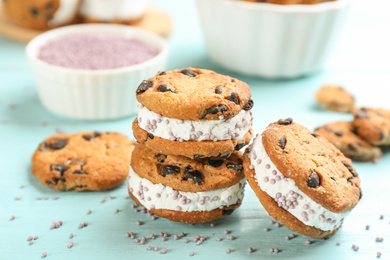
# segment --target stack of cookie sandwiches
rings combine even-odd
[[[133,151],[128,184],[129,194],[136,203],[143,206],[155,214],[173,221],[191,224],[202,223],[218,219],[230,214],[240,205],[244,195],[245,178],[243,172],[241,148],[249,143],[252,137],[253,103],[248,85],[236,79],[203,69],[188,68],[179,70],[159,72],[156,76],[142,82],[136,91],[138,106],[138,115],[133,124],[133,133],[139,143]]]
[[[334,235],[341,226],[345,218],[361,199],[360,180],[357,173],[350,160],[343,155],[337,148],[324,138],[310,131],[303,126],[292,122],[290,118],[270,124],[262,134],[257,136],[245,153],[244,158],[245,174],[250,185],[269,214],[289,228],[294,231],[307,236],[324,239]]]

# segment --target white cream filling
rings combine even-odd
[[[155,184],[144,178],[142,178],[130,167],[128,179],[128,187],[133,196],[134,196],[148,209],[163,209],[187,212],[198,211],[211,211],[215,209],[229,206],[237,203],[241,203],[244,195],[244,188],[247,180],[243,177],[238,183],[226,188],[201,192],[183,192],[161,184]]]
[[[53,17],[54,18],[49,21],[49,25],[52,27],[55,27],[63,25],[71,22],[75,16],[76,15],[80,0],[61,0],[60,3],[58,10],[55,13]]]
[[[82,16],[94,19],[111,21],[112,20],[128,20],[137,19],[141,17],[145,11],[147,7],[147,0],[83,0],[80,12]]]
[[[305,224],[326,231],[330,231],[338,228],[342,224],[344,219],[350,212],[340,213],[336,213],[329,211],[313,200],[299,189],[295,184],[294,180],[285,177],[275,166],[266,152],[262,142],[262,136],[257,136],[254,140],[250,148],[251,149],[248,155],[251,162],[250,168],[255,170],[255,175],[256,181],[261,189],[274,199],[279,205]]]
[[[242,110],[234,117],[230,119],[210,120],[201,120],[197,121],[169,118],[153,112],[149,110],[141,104],[138,104],[138,114],[137,118],[139,127],[152,134],[161,138],[173,141],[186,141],[190,140],[195,141],[212,140],[214,141],[236,139],[234,140],[242,140],[244,136],[251,128],[253,121],[252,109],[248,111]]]

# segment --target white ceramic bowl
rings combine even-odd
[[[164,70],[166,65],[169,52],[169,47],[166,40],[157,34],[123,25],[109,24],[86,24],[84,25],[75,25],[63,27],[46,32],[38,36],[27,44],[26,53],[33,72],[40,100],[46,108],[58,114],[72,118],[91,120],[113,119],[128,116],[137,112],[135,92],[137,87],[143,80],[153,76],[160,70]],[[40,60],[37,56],[41,47],[51,40],[65,35],[84,32],[118,36],[135,39],[159,50],[158,54],[153,58],[139,64],[114,69],[100,70],[84,70],[70,69],[52,65]]]
[[[312,5],[280,5],[264,3],[247,2],[240,0],[197,0],[198,11],[207,49],[212,60],[229,70],[249,75],[267,78],[291,78],[306,75],[321,69],[329,56],[342,31],[346,16],[349,10],[350,0],[340,0]]]

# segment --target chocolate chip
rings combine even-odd
[[[51,142],[48,146],[52,149],[57,150],[61,149],[67,145],[68,141],[68,139],[55,139],[55,140]]]
[[[382,131],[380,129],[379,131],[379,140],[383,141],[382,140],[384,139],[384,135]]]
[[[195,159],[198,159],[203,157],[205,156],[200,154],[196,154],[192,157]]]
[[[224,209],[222,212],[223,215],[231,215],[234,211],[234,209]]]
[[[171,89],[167,87],[169,86],[165,84],[161,84],[160,86],[159,84],[158,91],[161,92],[169,92],[167,91],[174,93],[176,92]]]
[[[87,173],[81,170],[76,170],[72,173],[74,174],[87,175]]]
[[[195,77],[199,75],[195,72],[188,69],[184,69],[179,72],[190,77]]]
[[[96,131],[94,133],[94,137],[100,137],[101,135],[101,133]]]
[[[293,120],[292,118],[288,118],[284,120],[280,120],[276,122],[277,124],[282,125],[288,125],[292,124]]]
[[[351,177],[347,179],[347,183],[348,181],[351,185],[355,184],[353,182],[353,178],[355,177]]]
[[[216,168],[221,166],[224,162],[224,160],[220,159],[214,159],[208,158],[207,161],[207,165],[212,166],[210,167],[214,167]]]
[[[163,71],[159,73],[159,76],[166,75],[166,73],[167,72]]]
[[[68,169],[64,164],[56,164],[54,165],[53,165],[51,169],[52,171],[56,171],[60,172],[61,176],[62,176],[64,172]]]
[[[238,143],[235,147],[234,149],[237,151],[241,150],[245,145],[245,143]]]
[[[231,101],[238,105],[239,105],[239,102],[237,94],[234,92],[232,92],[230,96],[227,98],[225,99]]]
[[[231,82],[234,83],[235,81],[235,79],[231,79]]]
[[[362,196],[362,191],[360,187],[359,188],[359,192],[360,192],[359,196],[359,200],[361,200]]]
[[[217,87],[216,89],[215,87],[215,94],[221,94],[222,92],[222,88],[221,87]]]
[[[65,177],[61,176],[63,177],[61,177],[56,181],[59,182],[65,182],[65,180],[66,182]]]
[[[34,16],[38,16],[39,12],[37,8],[33,7],[31,7],[30,10],[31,15]]]
[[[368,118],[366,119],[370,118],[368,114],[367,113],[366,109],[363,108],[361,109],[356,113],[355,117],[358,118]]]
[[[153,139],[154,139],[154,135],[150,133],[148,133],[148,138]]]
[[[171,165],[167,165],[163,167],[162,168],[162,176],[165,177],[168,175],[175,175],[179,173],[180,173],[180,167],[175,166]]]
[[[153,86],[153,82],[152,81],[144,80],[138,87],[136,91],[136,94],[140,94],[145,92],[147,90]]]
[[[47,150],[49,145],[47,144],[49,143],[44,142],[42,143],[38,146],[40,152],[41,151],[43,152]]]
[[[336,182],[336,179],[333,177],[331,177],[329,178]]]
[[[278,142],[280,147],[281,147],[281,148],[283,151],[285,147],[287,142],[286,138],[283,136],[280,137]]]
[[[209,114],[216,114],[220,112],[223,113],[221,112],[227,111],[227,107],[223,105],[219,105],[219,106],[212,107],[206,110],[206,112],[204,116],[204,117]]]
[[[346,162],[342,162],[344,165],[351,173],[354,177],[357,177],[358,175],[356,171],[354,169],[350,164]]]
[[[202,182],[203,177],[200,171],[196,170],[193,169],[192,166],[188,165],[185,169],[183,175],[183,180],[185,180],[192,179],[194,183],[199,185],[203,183]]]
[[[340,137],[344,135],[343,134],[342,132],[335,131],[337,132],[334,132],[335,135]]]
[[[85,140],[89,141],[93,138],[92,137],[90,134],[85,134],[82,136]]]
[[[313,188],[318,188],[316,187],[320,186],[320,179],[317,173],[316,172],[312,172],[308,180],[307,179],[307,183],[308,187]]]
[[[243,169],[242,165],[236,164],[232,162],[228,162],[226,165],[227,168],[230,169],[234,170],[240,173],[243,173]]]
[[[317,136],[316,132],[312,132],[311,134],[313,137],[317,137]]]
[[[156,154],[156,157],[159,163],[163,163],[167,157],[167,155],[159,154],[160,153]]]
[[[251,98],[243,108],[243,110],[248,111],[252,109],[254,105],[254,102]]]
[[[53,19],[53,14],[46,14],[45,18],[47,19],[45,20],[49,20],[48,21],[52,19]]]

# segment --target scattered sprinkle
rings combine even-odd
[[[380,258],[382,254],[381,252],[377,252],[377,258]]]
[[[269,221],[270,224],[273,224],[276,223],[272,220]]]
[[[47,252],[43,252],[42,255],[42,257],[47,257],[48,253],[47,255]]]
[[[154,251],[158,251],[159,249],[158,245],[157,247],[156,245],[154,248]]]
[[[165,254],[165,252],[166,254],[168,250],[167,249],[167,248],[162,248],[161,251],[161,253]]]
[[[71,240],[74,236],[73,233],[70,233],[69,237]]]
[[[18,197],[15,197],[15,200],[20,200],[22,198]]]
[[[37,240],[39,238],[37,234],[35,237],[34,235],[34,240]]]
[[[268,228],[264,228],[265,233],[266,232],[270,231],[270,229]]]
[[[230,233],[229,230],[226,229],[224,232],[224,234],[229,234]]]
[[[358,246],[354,244],[353,243],[352,248],[354,251],[358,251],[359,250],[359,246]]]
[[[91,214],[92,212],[93,211],[89,209],[87,212],[87,214]]]
[[[248,250],[249,253],[252,253],[253,252],[253,248],[251,247],[249,247]]]
[[[215,224],[214,223],[210,223],[210,227],[215,227]]]
[[[231,235],[230,235],[228,236],[227,237],[228,240],[233,240],[235,238]]]
[[[147,249],[149,251],[153,250],[152,249],[152,246],[148,246]]]
[[[190,252],[189,256],[194,256],[194,252]]]
[[[20,188],[24,188],[25,187],[22,183],[22,185],[20,185]]]
[[[366,225],[366,230],[369,230],[370,228],[370,226],[368,225]]]
[[[27,241],[29,241],[33,240],[33,237],[32,236],[28,236]]]
[[[381,220],[384,219],[384,215],[380,215],[380,218]]]
[[[11,216],[10,220],[14,220],[16,218],[15,215],[11,215]]]
[[[184,243],[185,241],[185,243],[189,243],[190,240],[189,239],[185,239]]]
[[[137,225],[141,225],[141,221],[137,220],[136,223]]]
[[[85,224],[81,223],[78,225],[78,229],[79,227],[80,229],[84,227],[84,225]]]
[[[341,244],[338,240],[336,243],[337,247],[338,246]]]
[[[215,239],[218,241],[222,241],[222,238],[218,237]]]
[[[68,248],[72,248],[74,244],[71,240],[68,244]]]
[[[226,253],[230,254],[231,253],[231,249],[229,247],[226,251]]]
[[[310,240],[306,240],[305,242],[308,246],[309,244],[310,246],[311,242]]]
[[[58,198],[59,197],[55,196],[54,195],[53,200],[57,200]]]
[[[277,227],[281,227],[281,224],[278,222],[276,222],[275,225]]]
[[[119,213],[120,211],[121,210],[117,209],[116,208],[115,213]]]
[[[384,238],[382,237],[376,237],[376,242],[383,242],[384,240]]]

